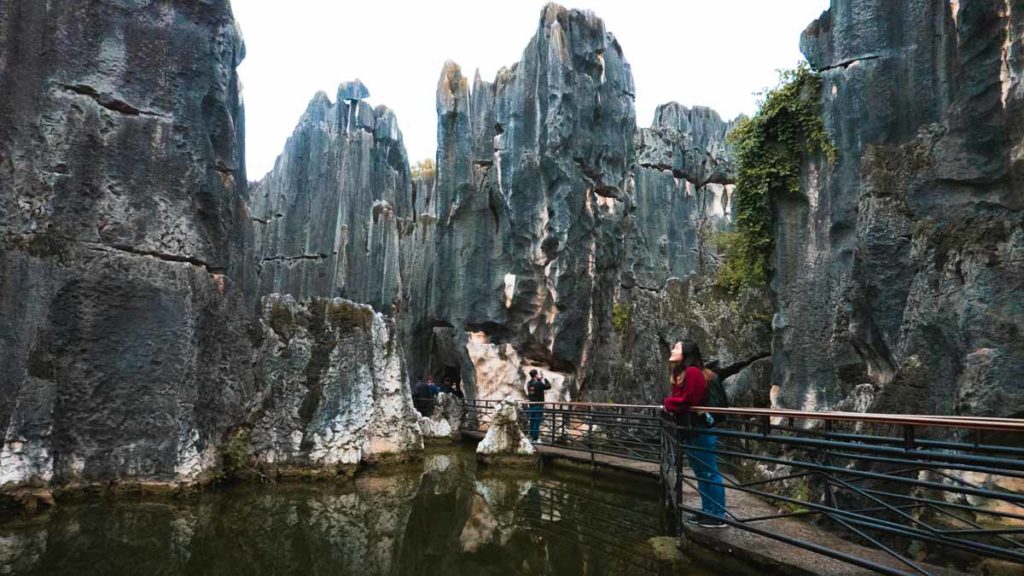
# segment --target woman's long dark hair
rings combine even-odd
[[[696,342],[689,340],[681,341],[682,347],[683,360],[672,367],[672,381],[676,384],[680,384],[684,373],[687,367],[694,366],[703,370],[704,364],[700,349]]]

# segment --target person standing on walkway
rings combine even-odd
[[[688,340],[674,344],[670,355],[671,373],[671,393],[663,402],[663,408],[678,418],[688,418],[695,432],[684,444],[692,470],[698,479],[698,490],[701,496],[702,514],[693,516],[688,522],[699,526],[719,528],[728,526],[722,520],[725,516],[725,491],[722,477],[717,467],[717,436],[711,432],[710,415],[691,412],[692,407],[706,405],[708,387],[703,371],[703,362],[699,346],[694,342]]]
[[[526,385],[527,397],[530,403],[527,408],[529,419],[529,430],[531,441],[535,443],[540,443],[539,435],[541,422],[543,417],[544,392],[552,387],[546,378],[537,369],[532,369],[529,373],[530,378]]]

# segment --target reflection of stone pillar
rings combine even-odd
[[[478,444],[476,452],[479,461],[486,464],[525,465],[534,465],[537,460],[537,452],[520,429],[518,419],[518,404],[511,400],[507,399],[502,401],[497,405],[485,438]]]
[[[441,392],[437,395],[434,405],[433,413],[428,417],[423,415],[418,422],[421,433],[425,439],[440,439],[454,441],[459,439],[459,425],[462,413],[462,404],[454,395]]]

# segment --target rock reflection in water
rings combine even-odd
[[[657,574],[657,565],[647,550],[646,540],[659,534],[657,484],[636,480],[620,485],[557,474],[509,476],[504,470],[485,471],[477,478],[473,453],[458,449],[426,455],[422,468],[363,474],[347,485],[301,484],[238,487],[204,494],[191,501],[101,502],[62,505],[43,517],[0,524],[0,574],[357,574],[361,575],[472,574]]]

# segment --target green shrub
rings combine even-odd
[[[798,193],[803,159],[810,154],[823,152],[831,163],[835,157],[835,150],[828,138],[821,116],[820,96],[822,79],[803,62],[796,69],[781,73],[780,85],[768,92],[754,117],[743,121],[730,135],[730,141],[735,147],[737,174],[733,203],[736,232],[722,239],[726,262],[719,271],[718,284],[734,295],[743,287],[765,286],[769,278],[769,260],[773,250],[773,222],[770,202],[774,196]]]
[[[249,454],[250,440],[250,433],[248,429],[243,428],[235,431],[220,448],[220,455],[221,465],[218,475],[218,480],[223,481],[237,479],[246,470],[250,468],[250,458]]]
[[[628,303],[614,303],[612,313],[612,321],[614,329],[620,336],[625,334],[629,328],[631,323],[632,306]]]

